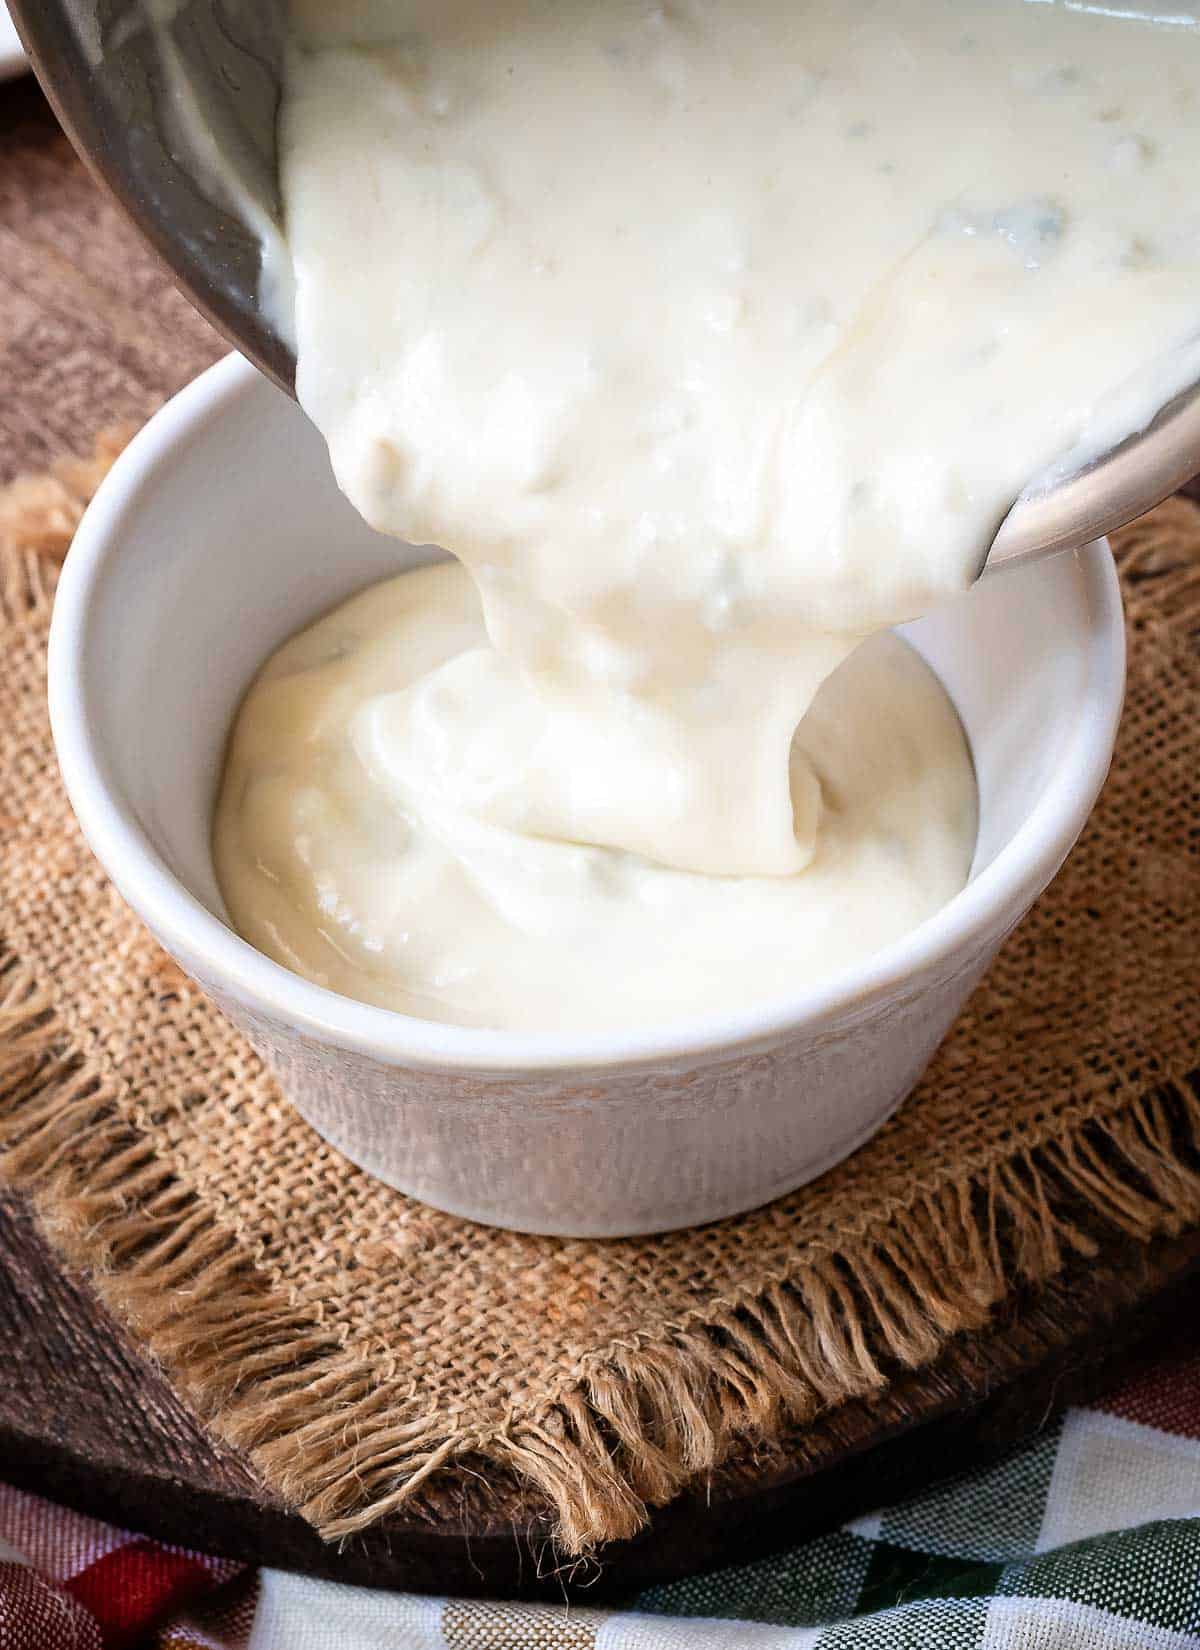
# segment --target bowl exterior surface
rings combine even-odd
[[[264,1057],[291,1101],[324,1138],[370,1173],[425,1203],[483,1223],[555,1236],[620,1237],[702,1224],[760,1206],[822,1174],[867,1140],[907,1097],[989,963],[999,940],[990,938],[953,967],[886,999],[794,1031],[765,1047],[711,1053],[698,1059],[538,1073],[439,1071],[390,1065],[359,1051],[334,1048],[229,998],[194,959],[189,969]]]
[[[759,1206],[821,1174],[873,1134],[911,1090],[1002,942],[1053,876],[1088,816],[1111,755],[1123,680],[1123,634],[1116,574],[1104,545],[983,582],[964,603],[905,631],[948,683],[971,738],[981,790],[981,832],[972,884],[937,917],[848,976],[775,1004],[645,1036],[525,1037],[418,1022],[336,998],[261,957],[230,931],[212,871],[209,824],[225,739],[239,696],[262,660],[293,630],[358,588],[431,553],[372,535],[336,491],[321,442],[295,406],[233,357],[199,379],[158,415],[117,463],[80,528],[58,591],[50,649],[50,713],[66,786],[89,844],[122,894],[162,944],[254,1043],[302,1115],[346,1156],[401,1191],[455,1214],[520,1230],[570,1236],[626,1236],[707,1222]]]

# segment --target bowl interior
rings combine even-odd
[[[226,735],[240,697],[262,661],[285,637],[358,588],[435,554],[380,537],[367,528],[335,487],[323,442],[293,402],[243,364],[227,361],[178,398],[136,443],[106,487],[76,553],[94,561],[71,668],[89,742],[108,793],[173,875],[205,908],[225,920],[210,856],[209,829]],[[1100,612],[1104,550],[1092,549],[986,578],[967,598],[906,628],[904,633],[933,665],[952,694],[970,739],[980,784],[980,830],[972,877],[978,877],[1010,844],[1055,779],[1081,729],[1110,715],[1113,692],[1112,614]]]

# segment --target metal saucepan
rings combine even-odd
[[[279,217],[275,134],[287,0],[9,0],[9,5],[44,90],[76,147],[172,269],[179,284],[201,311],[267,374],[290,392],[294,384],[294,354],[258,304],[261,243],[252,220]],[[1000,524],[988,557],[988,567],[1082,544],[1134,519],[1200,472],[1200,389],[1199,384],[1170,403],[1146,429],[1078,472],[1027,488]],[[234,191],[221,181],[222,173],[239,181]],[[221,170],[212,163],[214,148],[223,158]]]

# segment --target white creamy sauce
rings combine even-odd
[[[876,636],[826,682],[795,738],[792,772],[817,777],[822,799],[818,850],[805,873],[782,878],[714,876],[676,870],[612,849],[522,835],[443,798],[408,767],[402,731],[444,662],[487,654],[476,589],[462,566],[450,563],[399,576],[356,597],[284,646],[259,677],[242,709],[230,750],[217,839],[221,883],[243,934],[262,950],[307,977],[357,999],[431,1019],[532,1030],[636,1026],[678,1018],[698,1008],[763,1002],[823,977],[914,927],[958,891],[966,879],[975,833],[975,787],[961,726],[943,688],[917,654],[894,636]],[[492,761],[491,728],[481,735],[483,761]]]
[[[1028,479],[1095,431],[1129,429],[1176,390],[1200,321],[1200,211],[1194,181],[1200,129],[1200,39],[1192,18],[1045,0],[669,0],[297,0],[281,128],[282,180],[295,276],[299,399],[327,437],[339,482],[371,524],[409,540],[443,544],[468,568],[483,605],[484,635],[461,577],[423,575],[333,616],[359,639],[344,661],[266,678],[244,708],[217,824],[218,862],[231,915],[262,949],[338,990],[430,1017],[511,1026],[627,1024],[759,997],[835,970],[923,920],[966,880],[973,836],[969,758],[944,698],[899,644],[874,642],[813,696],[864,638],[966,589],[1004,512]]]

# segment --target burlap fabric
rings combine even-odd
[[[1200,1221],[1197,929],[1200,908],[1200,510],[1176,499],[1118,539],[1132,642],[1129,696],[1115,769],[1090,827],[1062,875],[1008,945],[912,1100],[864,1150],[819,1182],[762,1212],[706,1229],[639,1242],[552,1241],[481,1229],[406,1200],[349,1166],[292,1112],[253,1053],[148,938],[92,861],[74,825],[55,769],[44,706],[45,639],[58,560],[108,453],[0,493],[0,1134],[3,1175],[34,1194],[47,1228],[222,1436],[248,1449],[262,1476],[330,1537],[360,1528],[428,1489],[433,1476],[489,1469],[535,1489],[568,1552],[637,1530],[647,1510],[714,1466],[747,1433],[767,1439],[824,1407],[883,1386],[896,1368],[930,1362],[953,1332],[979,1324],[1016,1281],[1044,1279],[1107,1226],[1144,1238]]]

